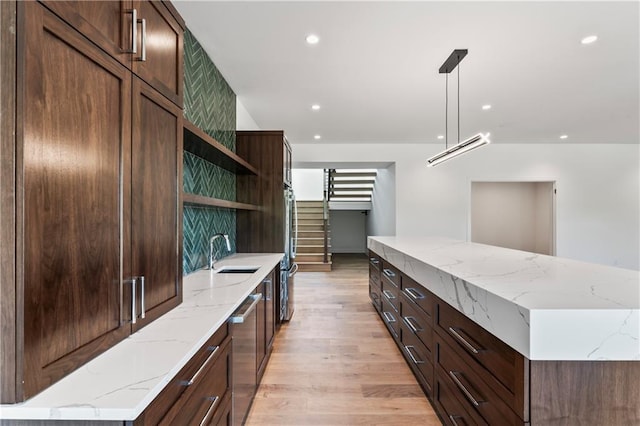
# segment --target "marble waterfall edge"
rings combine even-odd
[[[533,360],[640,360],[640,272],[586,263],[567,259],[436,237],[368,237],[368,247],[413,279],[526,357]]]

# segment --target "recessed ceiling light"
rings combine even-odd
[[[316,111],[320,109],[320,105],[316,104],[313,104],[311,107],[312,110]]]
[[[437,139],[442,140],[440,139],[444,139],[444,135],[439,135],[438,134]]]
[[[597,35],[589,35],[591,36],[584,37],[581,41],[582,44],[590,44],[594,43],[598,39]]]
[[[306,38],[306,42],[309,44],[313,45],[318,43],[319,42],[319,38],[317,35],[313,34],[309,34]]]
[[[564,134],[560,136],[560,139],[567,139],[568,137],[568,135]]]
[[[486,104],[482,106],[482,110],[488,110],[492,108],[493,107],[489,104]]]
[[[314,134],[314,139],[317,140],[321,139],[321,135],[316,134],[315,136]]]

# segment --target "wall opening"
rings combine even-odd
[[[471,198],[470,219],[471,241],[491,245],[549,255],[555,255],[555,182],[471,182]]]

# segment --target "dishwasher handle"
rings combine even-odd
[[[250,315],[262,298],[262,293],[249,295],[248,297],[238,311],[237,311],[230,317],[229,322],[235,324],[239,324],[244,323],[245,319]]]

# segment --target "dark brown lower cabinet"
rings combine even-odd
[[[370,251],[370,259],[379,259],[382,265],[382,274],[375,264],[370,265],[370,293],[379,279],[382,283],[381,317],[443,423],[452,426],[475,425],[552,425],[562,426],[585,425],[593,426],[610,425],[630,426],[640,424],[640,385],[640,361],[530,361],[505,343],[374,253]],[[395,287],[400,286],[399,298]],[[378,307],[374,297],[371,302]]]
[[[280,275],[277,267],[263,280],[257,291],[262,293],[262,298],[257,308],[258,327],[257,334],[257,381],[260,382],[272,351],[274,336],[275,338],[275,315],[276,313],[274,300],[276,279]]]
[[[135,425],[169,425],[232,424],[222,421],[230,412],[232,392],[231,383],[231,361],[232,353],[231,336],[226,322],[198,351],[186,365],[133,423]]]

